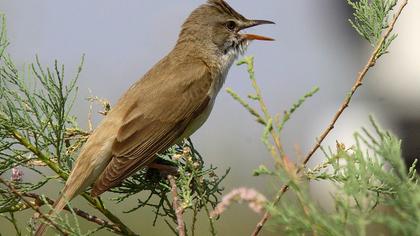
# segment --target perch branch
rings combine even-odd
[[[173,198],[173,207],[176,214],[177,221],[178,225],[177,227],[178,233],[179,236],[185,236],[185,222],[184,224],[183,214],[184,210],[182,206],[180,206],[179,202],[179,198],[178,196],[176,183],[175,179],[172,175],[168,175],[168,177],[167,177],[170,183],[171,187],[171,191]]]
[[[34,154],[38,159],[46,164],[46,165],[63,179],[65,180],[68,178],[68,174],[59,167],[57,163],[50,159],[48,155],[44,153],[35,146],[26,138],[17,131],[15,130],[10,130],[15,139],[23,146]],[[102,213],[106,217],[120,228],[121,234],[126,235],[137,235],[126,225],[116,216],[114,214],[104,207],[100,200],[93,198],[87,193],[83,193],[82,195],[91,205]]]
[[[362,85],[366,75],[370,69],[370,68],[374,67],[377,61],[379,53],[383,45],[388,38],[391,34],[397,21],[405,7],[408,3],[408,0],[404,0],[394,16],[387,29],[378,43],[371,55],[367,63],[357,77],[355,82],[348,96],[347,95],[342,104],[334,116],[331,122],[328,126],[317,139],[316,143],[306,156],[297,172],[300,173],[304,169],[306,165],[314,154],[320,147],[322,143],[329,134],[334,128],[336,123],[346,109],[349,105],[355,93],[358,89]],[[263,227],[267,221],[270,217],[270,214],[267,210],[261,219],[256,226],[251,236],[257,236],[261,231]],[[279,202],[284,194],[288,189],[290,185],[284,184],[277,194],[273,202],[275,205]]]
[[[76,208],[71,208],[71,209],[67,206],[63,209],[70,212],[74,212],[74,213],[82,218],[86,219],[86,220],[110,229],[117,233],[122,233],[120,228],[117,225],[93,215],[90,214],[80,209]],[[36,205],[40,206],[46,203],[50,204],[50,205],[54,204],[55,201],[47,197],[42,197],[38,194],[34,193],[23,193],[22,195],[25,197],[31,198],[35,200]]]
[[[6,186],[14,195],[22,200],[27,206],[31,208],[36,212],[38,213],[40,217],[41,217],[56,229],[62,235],[67,235],[69,234],[62,229],[54,222],[47,216],[44,214],[42,212],[37,205],[31,203],[31,202],[24,198],[24,196],[15,189],[11,184],[7,182],[2,178],[0,176],[0,182]]]

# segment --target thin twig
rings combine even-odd
[[[207,218],[209,222],[210,228],[210,234],[213,236],[217,235],[216,234],[216,232],[214,220],[211,216],[210,213],[210,211],[206,202],[203,201],[203,196],[204,194],[202,190],[200,185],[198,183],[197,185],[197,191],[200,198],[201,203],[204,208],[205,212],[206,212]]]
[[[168,177],[167,177],[170,183],[171,187],[171,191],[173,198],[173,206],[177,219],[178,227],[177,225],[178,235],[181,236],[185,236],[185,225],[183,217],[183,214],[184,210],[182,206],[180,206],[179,201],[179,199],[177,191],[177,187],[175,179],[172,175],[168,175]]]
[[[5,218],[10,221],[12,224],[16,232],[16,234],[17,236],[21,236],[22,234],[20,230],[18,225],[17,224],[16,219],[13,212],[9,212],[10,218],[8,217]]]
[[[334,128],[336,123],[346,109],[349,105],[353,96],[358,89],[362,85],[366,75],[370,68],[372,68],[376,64],[378,57],[380,51],[383,45],[386,40],[390,35],[393,30],[396,23],[398,19],[405,7],[408,3],[408,0],[404,0],[400,7],[397,11],[384,34],[372,53],[367,63],[359,74],[349,94],[347,95],[342,104],[334,116],[331,122],[328,126],[317,139],[316,143],[306,156],[297,172],[300,173],[304,169],[306,165],[314,154],[320,147],[322,143],[329,134]],[[256,226],[251,236],[257,236],[261,231],[263,227],[267,221],[270,217],[270,214],[267,210]],[[284,194],[288,189],[290,185],[284,184],[277,194],[273,202],[274,205],[278,203],[281,199]]]
[[[88,119],[88,123],[89,131],[92,132],[93,130],[93,123],[92,119],[93,115],[93,102],[94,104],[93,100],[89,99],[87,100],[89,100],[89,104]],[[89,88],[89,93],[92,94],[92,92]]]
[[[133,231],[120,219],[105,207],[100,198],[95,198],[91,197],[88,193],[85,192],[81,194],[92,206],[98,210],[111,221],[119,227],[122,235],[130,235],[137,236],[138,234]]]
[[[216,233],[216,232],[214,220],[211,216],[209,209],[207,205],[204,205],[204,207],[207,217],[209,221],[210,227],[210,232],[212,236],[218,235]]]
[[[44,153],[35,146],[19,132],[15,130],[10,130],[10,131],[16,140],[27,149],[33,153],[39,160],[43,162],[52,170],[62,178],[62,179],[67,180],[68,174],[59,167],[58,164],[53,161],[48,155]],[[80,194],[95,208],[101,212],[102,214],[119,227],[123,235],[138,235],[127,226],[124,222],[111,212],[103,206],[99,199],[92,198],[89,194],[85,193]]]
[[[41,217],[56,229],[60,234],[64,235],[68,235],[68,232],[65,231],[61,228],[47,216],[44,214],[42,212],[39,208],[40,207],[31,203],[31,202],[24,198],[24,196],[15,189],[11,184],[7,182],[2,178],[0,176],[0,182],[6,186],[15,196],[19,198],[28,206],[38,213],[40,217]]]
[[[252,61],[252,66],[250,66],[248,70],[252,84],[253,87],[256,92],[256,96],[258,97],[258,101],[262,111],[265,117],[265,122],[269,122],[268,121],[271,117],[270,112],[269,114],[268,108],[263,99],[261,89],[258,84],[255,77],[255,73],[253,63]],[[285,155],[285,153],[279,137],[276,132],[275,129],[271,129],[270,132],[271,135],[275,144],[275,146],[280,157],[286,156]]]
[[[117,233],[122,233],[120,228],[115,224],[108,221],[102,219],[94,215],[92,215],[80,209],[76,208],[71,208],[71,209],[67,206],[63,209],[70,212],[74,212],[77,215],[87,220],[88,221],[95,223],[99,225],[110,229]],[[31,198],[35,200],[37,206],[41,206],[41,205],[45,204],[45,202],[51,205],[54,204],[54,200],[51,199],[47,197],[42,197],[38,194],[34,193],[23,193],[22,195],[25,197]]]
[[[197,221],[197,217],[198,213],[197,209],[197,205],[194,205],[193,214],[193,216],[191,228],[191,235],[194,236],[195,236],[195,229]]]

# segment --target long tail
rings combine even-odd
[[[53,209],[45,216],[49,217],[52,216],[52,215],[60,213],[65,207],[68,201],[69,201],[73,198],[74,194],[75,193],[68,193],[65,188],[63,191],[63,192],[53,205]],[[37,229],[34,235],[37,236],[42,236],[45,232],[48,226],[48,224],[44,223],[42,223]]]

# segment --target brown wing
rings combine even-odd
[[[212,82],[211,75],[206,65],[197,63],[177,67],[177,73],[168,74],[158,70],[149,72],[142,81],[129,90],[122,100],[138,97],[137,101],[129,108],[125,114],[123,124],[120,128],[112,148],[112,152],[113,156],[110,162],[95,184],[91,194],[96,196],[117,185],[122,181],[152,161],[157,153],[159,153],[170,147],[183,133],[188,126],[207,106],[210,100],[208,93]],[[163,71],[170,71],[171,65],[167,63],[160,63],[159,67],[166,67]],[[156,80],[153,76],[164,76],[166,79]]]

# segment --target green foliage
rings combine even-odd
[[[315,87],[309,92],[302,96],[298,101],[294,103],[290,109],[286,110],[283,114],[279,113],[272,115],[268,109],[263,98],[261,89],[258,84],[255,76],[254,63],[254,57],[246,57],[237,63],[237,65],[246,65],[249,74],[249,78],[253,87],[255,94],[248,94],[248,101],[243,98],[230,88],[226,91],[247,110],[251,115],[255,117],[257,122],[263,125],[264,129],[261,136],[262,141],[270,152],[278,167],[283,166],[283,158],[285,155],[283,148],[280,141],[280,135],[284,127],[298,109],[302,107],[305,102],[319,91],[319,88]],[[258,109],[253,107],[252,102],[257,102],[258,106]],[[253,174],[258,175],[259,171],[258,170]]]
[[[300,165],[293,163],[286,154],[281,143],[281,133],[288,122],[307,100],[320,90],[316,87],[303,96],[287,110],[273,115],[268,109],[255,75],[253,57],[246,57],[237,65],[246,65],[254,92],[245,99],[230,89],[226,91],[247,110],[263,127],[261,139],[275,161],[274,169],[262,165],[253,172],[255,176],[267,175],[279,182],[287,184],[266,207],[274,219],[271,223],[278,233],[292,235],[367,235],[381,227],[384,233],[414,235],[420,233],[420,191],[416,169],[416,161],[408,170],[402,160],[400,140],[390,133],[383,130],[371,119],[374,132],[364,129],[354,135],[355,144],[349,148],[338,142],[336,150],[323,150],[327,161],[310,170],[304,166],[311,155]],[[83,64],[83,59],[74,79],[64,84],[64,67],[55,62],[52,69],[43,67],[38,59],[23,72],[19,71],[6,51],[8,43],[6,35],[6,25],[3,15],[0,36],[0,176],[13,172],[9,183],[18,193],[0,187],[0,216],[12,223],[17,235],[23,234],[17,223],[16,212],[27,211],[46,204],[51,208],[50,201],[46,197],[34,198],[33,192],[50,182],[64,183],[80,148],[91,133],[80,128],[75,117],[71,117],[71,108],[76,96],[76,82]],[[221,184],[228,172],[218,177],[214,166],[206,167],[200,155],[189,140],[173,147],[158,157],[157,163],[166,166],[170,174],[175,174],[181,208],[193,215],[188,233],[194,234],[198,215],[202,210],[208,215],[211,234],[216,234],[209,208],[215,208],[222,190]],[[136,198],[138,203],[126,212],[132,212],[146,206],[155,212],[154,225],[158,219],[163,219],[174,232],[178,233],[174,226],[177,222],[176,212],[169,196],[171,186],[164,173],[151,169],[144,169],[124,181],[121,186],[110,190],[117,195],[113,200],[119,203],[129,198]],[[385,31],[391,25],[390,16],[398,0],[367,0],[347,1],[354,10],[354,19],[350,20],[352,27],[376,49],[348,98],[348,103],[367,72],[387,50],[396,36],[390,34],[392,27]],[[100,199],[94,199],[86,192],[81,195],[94,208],[102,213],[110,222],[99,219],[101,223],[96,229],[83,234],[78,226],[81,214],[72,208],[67,209],[72,213],[72,224],[67,217],[52,216],[51,220],[69,235],[88,235],[104,228],[122,235],[137,235],[106,207]],[[321,181],[333,186],[330,201],[333,208],[329,210],[323,209],[309,194],[308,181]],[[40,178],[39,183],[27,182],[18,172],[37,174]],[[287,189],[291,190],[288,198],[278,203]],[[27,230],[32,231],[35,223],[31,219]],[[33,200],[30,205],[24,203],[23,198]],[[45,174],[47,169],[53,172],[53,176]],[[140,192],[147,193],[145,197],[140,197]],[[105,110],[109,110],[109,104],[104,104]],[[327,133],[333,128],[334,122]]]
[[[376,136],[363,127],[363,133],[355,133],[355,145],[347,149],[344,144],[337,143],[337,151],[324,151],[327,161],[312,169],[307,169],[299,175],[301,168],[290,162],[287,156],[282,155],[275,149],[276,139],[280,140],[280,133],[292,114],[299,108],[305,100],[319,90],[315,89],[296,102],[289,111],[284,113],[283,122],[279,122],[279,114],[273,117],[268,113],[255,78],[252,58],[246,58],[243,63],[247,64],[250,77],[257,95],[253,96],[259,103],[261,112],[254,108],[246,101],[229,89],[229,93],[256,118],[258,122],[264,125],[262,140],[276,160],[281,157],[274,170],[262,165],[254,171],[254,176],[268,175],[284,183],[288,183],[288,187],[291,191],[290,195],[279,204],[275,201],[267,204],[267,208],[273,217],[271,224],[276,231],[285,235],[369,235],[372,230],[379,229],[385,233],[408,235],[416,235],[420,230],[418,222],[420,221],[420,188],[418,184],[418,177],[415,172],[416,162],[407,170],[401,154],[401,141],[389,132],[384,131],[371,119]],[[329,201],[332,206],[332,210],[325,210],[309,195],[308,181],[322,181],[329,184],[333,189]]]
[[[82,67],[80,66],[74,80],[67,85],[64,84],[64,66],[59,66],[57,60],[54,64],[54,69],[44,69],[37,58],[35,64],[30,65],[27,73],[20,73],[14,64],[10,56],[2,48],[3,53],[1,58],[0,73],[0,92],[1,96],[0,107],[0,174],[14,167],[20,166],[42,175],[36,168],[36,161],[39,159],[47,165],[54,166],[55,171],[64,177],[72,161],[69,155],[64,150],[69,143],[65,136],[65,130],[73,125],[73,120],[69,113],[75,97],[76,82]],[[1,40],[7,42],[6,38]],[[37,188],[43,186],[38,184]],[[2,32],[6,32],[3,27]]]
[[[397,3],[397,0],[363,0],[357,1],[347,0],[349,5],[354,9],[354,14],[353,12],[354,20],[349,20],[353,28],[374,47],[376,47],[382,38],[383,31],[388,28],[389,24],[389,18],[390,14]],[[378,53],[377,57],[379,57],[385,53],[386,53],[389,46],[396,37],[396,35],[392,35],[382,43],[380,51]]]
[[[374,227],[396,235],[416,235],[420,230],[420,187],[418,183],[418,177],[415,172],[415,162],[408,173],[401,154],[401,141],[390,133],[376,128],[376,136],[364,129],[362,133],[355,133],[355,145],[347,149],[343,144],[337,144],[337,150],[326,153],[327,161],[311,170],[307,170],[300,181],[304,182],[304,177],[313,181],[321,181],[333,184],[330,202],[334,210],[323,210],[310,196],[307,189],[303,183],[291,185],[297,204],[284,199],[280,206],[270,206],[271,213],[275,216],[275,223],[281,231],[288,235],[314,234],[319,235],[368,235]],[[377,126],[372,119],[372,125]]]
[[[273,172],[266,167],[267,166],[261,165],[256,169],[254,170],[253,175],[254,176],[269,175],[274,175],[274,172]]]
[[[418,183],[418,177],[415,173],[416,162],[407,170],[401,155],[401,142],[393,135],[380,129],[372,119],[372,124],[377,136],[372,135],[367,129],[355,134],[355,145],[347,150],[344,144],[337,143],[337,151],[324,151],[327,161],[312,170],[306,168],[307,163],[334,126],[350,102],[356,91],[361,85],[369,69],[374,66],[378,58],[387,52],[388,48],[396,36],[391,34],[395,23],[407,2],[403,1],[402,5],[392,20],[389,19],[393,8],[397,5],[397,0],[368,0],[348,1],[355,11],[354,19],[349,21],[354,29],[375,48],[367,64],[359,74],[350,92],[328,126],[323,132],[313,149],[304,157],[297,151],[297,159],[302,159],[302,163],[296,164],[292,162],[283,150],[280,136],[291,115],[310,97],[319,90],[315,89],[304,96],[283,114],[270,115],[255,77],[253,58],[247,57],[238,64],[247,64],[251,82],[256,94],[249,95],[250,102],[245,100],[231,90],[227,90],[260,124],[264,125],[262,140],[275,161],[275,167],[272,169],[262,165],[254,171],[254,176],[268,175],[283,184],[272,201],[267,204],[268,211],[258,223],[252,235],[258,235],[270,215],[275,217],[271,223],[276,232],[285,235],[366,235],[373,231],[375,235],[383,233],[410,235],[417,235],[420,230],[418,222],[420,221],[420,189]],[[309,181],[322,181],[334,187],[334,192],[329,200],[332,210],[325,210],[310,196],[308,188]],[[254,108],[250,103],[257,100],[260,109]],[[289,189],[288,199],[280,200]]]
[[[195,216],[204,209],[207,214],[209,213],[209,207],[214,208],[218,203],[223,189],[220,185],[229,172],[229,168],[220,178],[216,173],[216,168],[211,166],[206,168],[202,157],[193,146],[191,140],[187,140],[181,145],[175,145],[160,156],[157,162],[177,170],[177,179],[178,193],[181,200],[181,207],[185,210],[189,210]],[[176,224],[176,216],[169,195],[171,188],[165,177],[159,172],[153,169],[145,169],[137,173],[123,182],[120,187],[111,190],[120,195],[113,200],[118,202],[122,202],[126,199],[132,197],[136,197],[139,204],[126,212],[132,212],[137,210],[142,207],[147,206],[154,208],[155,216],[153,223],[154,225],[159,216],[169,216]],[[144,193],[148,193],[144,199],[137,198],[139,192]],[[196,223],[192,222],[191,226]],[[195,230],[192,227],[191,231]],[[197,219],[194,217],[193,221]]]
[[[285,111],[283,116],[282,123],[281,121],[279,128],[278,126],[279,132],[281,132],[288,120],[289,121],[290,119],[292,114],[300,108],[306,101],[308,99],[314,96],[320,89],[317,87],[316,87],[302,97],[294,104],[292,106],[288,111]]]
[[[12,223],[18,235],[23,231],[15,227],[18,219],[13,214],[17,212],[28,211],[43,205],[51,206],[49,202],[35,193],[48,183],[61,184],[66,180],[80,149],[91,133],[79,127],[76,118],[71,115],[71,109],[76,97],[77,88],[76,84],[83,66],[83,58],[73,80],[64,79],[64,67],[55,61],[52,69],[43,67],[37,57],[36,62],[23,71],[18,70],[6,50],[8,43],[6,36],[5,20],[3,15],[0,40],[0,179],[11,173],[11,178],[7,181],[19,194],[12,193],[10,188],[0,188],[0,216]],[[191,225],[191,231],[195,230],[197,215],[204,209],[208,216],[217,203],[222,190],[221,183],[228,173],[218,176],[215,167],[206,167],[199,153],[194,148],[191,141],[187,141],[180,145],[176,145],[158,157],[157,162],[166,165],[175,172],[177,186],[183,209],[191,211],[194,216]],[[121,186],[110,190],[118,194],[114,200],[120,202],[141,192],[149,192],[147,199],[138,199],[138,204],[127,212],[134,211],[142,207],[147,207],[157,213],[153,223],[160,219],[166,222],[176,235],[173,224],[177,222],[175,212],[172,206],[172,198],[168,196],[171,189],[165,175],[152,169],[144,169],[123,182]],[[95,222],[99,224],[98,228],[85,234],[90,234],[98,230],[107,229],[123,235],[138,235],[106,207],[99,198],[95,199],[86,192],[81,194],[87,202],[109,219],[108,223],[101,219]],[[79,229],[76,217],[87,213],[76,212],[69,208],[75,223],[71,223],[66,217],[50,216],[51,220],[62,230],[70,235],[86,235]],[[39,182],[27,181],[26,175],[39,177]],[[36,221],[29,221],[28,230],[33,231]],[[98,219],[98,217],[89,215],[83,219]],[[109,104],[103,102],[104,110],[109,110]],[[30,205],[24,202],[23,198],[32,200]],[[208,218],[214,233],[213,219]],[[54,175],[45,174],[52,171]]]

